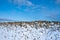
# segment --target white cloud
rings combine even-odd
[[[34,4],[32,2],[28,1],[26,1],[26,5],[29,6],[34,6]]]
[[[36,8],[36,10],[40,10],[40,8],[45,9],[47,7],[40,5],[36,5],[30,1],[28,0],[8,0],[9,2],[10,3],[11,3],[16,6],[17,9],[21,9],[22,6],[26,6],[26,8],[22,11],[34,11]]]
[[[14,6],[15,5],[16,8],[20,10],[22,6],[26,6],[26,7],[23,11],[29,10],[30,12],[32,8],[33,10],[33,7],[37,6],[30,1],[26,0],[8,0],[10,4],[11,2]]]
[[[56,0],[56,4],[60,4],[60,0]]]
[[[19,7],[23,5],[27,6],[31,6],[35,5],[31,2],[27,0],[9,0],[9,2],[14,4],[15,5],[19,6]]]

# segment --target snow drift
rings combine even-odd
[[[60,40],[60,22],[48,22],[44,21],[42,22],[43,21],[40,21],[36,22],[8,22],[0,23],[0,40]]]

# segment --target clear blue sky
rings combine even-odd
[[[60,0],[0,0],[0,18],[11,19],[11,20],[22,21],[27,21],[40,20],[47,20],[52,21],[50,20],[55,21],[60,21]]]

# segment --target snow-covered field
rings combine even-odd
[[[35,26],[26,24],[21,24],[24,26],[20,26],[16,25],[17,26],[13,25],[12,26],[10,25],[6,26],[2,25],[0,25],[0,40],[60,40],[60,24],[58,25],[55,24],[54,26],[52,22],[51,24],[47,29],[45,26],[42,25],[46,25],[44,23],[41,25],[44,27],[38,27],[35,23]]]

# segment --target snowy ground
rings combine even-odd
[[[4,27],[6,26],[1,25],[3,26],[0,26],[0,40],[60,40],[60,25],[55,25],[51,26],[48,28],[43,27],[41,28],[37,28],[37,29],[34,27],[32,27],[28,25],[27,26],[26,24],[27,28],[19,26],[14,27],[16,26],[12,25],[14,26],[9,26],[11,25]]]

